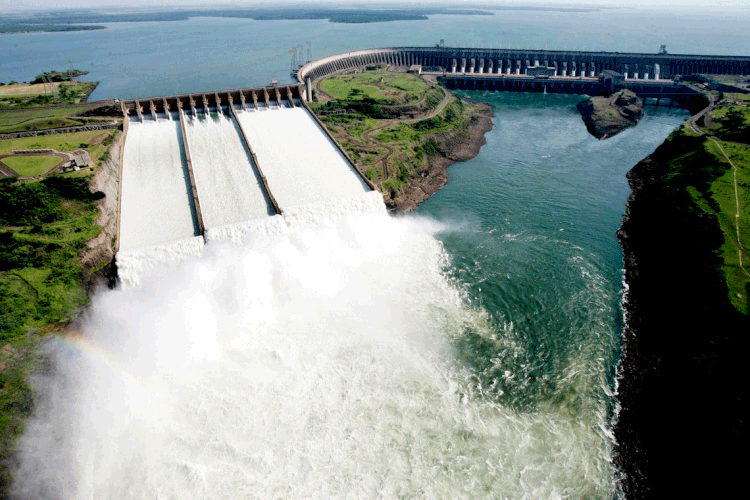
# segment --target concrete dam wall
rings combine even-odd
[[[128,123],[122,167],[119,252],[132,252],[182,242],[194,250],[202,246],[203,240],[232,238],[247,233],[249,229],[236,229],[249,223],[279,225],[267,220],[317,204],[333,203],[367,194],[371,188],[305,106],[296,87],[271,87],[228,92],[162,97],[122,102]]]
[[[542,50],[484,49],[436,47],[432,48],[402,47],[398,48],[366,49],[333,55],[309,62],[298,69],[296,75],[299,81],[304,83],[309,79],[314,80],[338,71],[374,64],[387,64],[395,66],[421,65],[425,71],[469,76],[482,75],[509,76],[533,76],[536,68],[549,68],[548,76],[575,78],[598,78],[607,70],[619,72],[631,80],[662,80],[673,79],[676,75],[705,74],[750,74],[750,57],[737,56],[660,54]]]
[[[201,241],[228,234],[226,227],[269,218],[318,203],[330,203],[374,190],[304,104],[312,98],[313,81],[337,72],[381,64],[431,74],[447,87],[472,90],[555,92],[597,95],[611,89],[613,76],[607,83],[608,72],[619,72],[620,83],[643,97],[685,104],[700,94],[673,81],[676,76],[697,73],[750,74],[750,57],[531,50],[397,47],[351,51],[308,62],[296,71],[297,84],[125,100],[121,104],[126,121],[121,177],[120,211],[117,250],[129,251],[197,238]]]

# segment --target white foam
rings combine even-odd
[[[267,217],[207,229],[205,234],[207,242],[222,241],[229,241],[236,244],[242,244],[252,239],[283,233],[287,231],[287,226],[284,219],[280,214],[275,216]]]
[[[498,353],[508,349],[505,330],[491,328],[485,312],[466,303],[461,292],[443,273],[448,258],[434,234],[435,226],[413,218],[390,218],[382,212],[319,218],[318,223],[255,239],[243,246],[214,242],[204,248],[202,257],[188,259],[157,276],[142,275],[139,288],[124,288],[95,297],[79,343],[54,348],[52,378],[37,384],[45,390],[19,444],[20,467],[15,473],[18,498],[56,497],[70,499],[111,498],[125,499],[329,498],[608,498],[611,481],[608,442],[593,422],[550,402],[525,412],[503,405],[501,398],[477,390],[473,370],[453,355],[453,345],[468,333],[480,336]]]
[[[254,170],[233,120],[220,113],[216,118],[208,117],[204,119],[186,118],[186,130],[203,220],[206,230],[230,224],[268,216],[272,211],[259,179]]]
[[[351,216],[363,214],[377,214],[384,215],[386,211],[382,196],[379,192],[375,191],[335,200],[314,203],[304,206],[299,206],[286,209],[283,213],[284,219],[289,227],[303,227],[316,224],[326,217],[335,219],[345,216]]]
[[[140,285],[142,277],[146,276],[159,275],[169,271],[186,259],[201,256],[204,245],[203,237],[192,237],[162,245],[156,245],[136,250],[118,252],[117,257],[118,274],[121,281],[125,286],[136,287]]]
[[[196,230],[191,204],[191,193],[187,172],[183,165],[179,121],[174,120],[131,122],[125,144],[123,162],[120,231],[120,249],[126,251],[182,240],[194,236]]]
[[[238,111],[238,118],[258,159],[260,167],[267,179],[271,191],[282,211],[295,207],[348,198],[370,191],[368,187],[329,138],[304,108],[280,108],[261,111]]]

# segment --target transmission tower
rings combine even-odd
[[[73,78],[73,64],[71,59],[69,57],[68,62],[68,81],[74,81]]]
[[[297,67],[296,60],[297,59],[296,54],[296,47],[293,46],[290,50],[291,61],[290,62],[290,70],[293,74],[294,73]]]

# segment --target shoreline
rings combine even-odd
[[[407,213],[412,211],[442,188],[446,186],[449,180],[448,167],[456,163],[470,160],[477,156],[486,141],[485,134],[493,128],[493,113],[491,105],[481,102],[473,102],[481,107],[476,114],[472,115],[464,132],[438,132],[432,137],[438,144],[439,155],[427,155],[425,162],[425,168],[417,173],[410,176],[408,182],[399,192],[383,193],[384,202],[389,211],[399,214]]]
[[[614,439],[613,460],[617,468],[617,480],[628,500],[680,497],[729,497],[740,474],[741,463],[732,457],[742,433],[742,359],[747,343],[743,336],[750,324],[749,319],[731,306],[720,267],[721,257],[715,252],[723,239],[715,215],[688,210],[675,203],[675,195],[666,194],[662,179],[673,155],[684,155],[688,148],[682,144],[670,144],[669,138],[653,153],[639,162],[626,174],[631,190],[618,236],[623,252],[625,292],[621,303],[625,321],[621,335],[622,355],[617,367],[617,401],[619,411],[611,423]],[[679,479],[686,476],[695,478],[688,485]]]

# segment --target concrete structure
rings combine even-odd
[[[297,80],[305,83],[307,76],[314,80],[335,72],[362,66],[384,64],[408,68],[416,64],[423,67],[440,68],[441,73],[479,75],[525,75],[528,68],[540,66],[555,68],[554,77],[572,77],[597,78],[606,70],[613,70],[623,74],[626,79],[641,80],[655,80],[672,79],[678,75],[701,74],[750,74],[750,57],[740,56],[658,54],[540,50],[480,49],[433,47],[428,48],[410,47],[367,49],[337,54],[309,62],[296,71]]]
[[[687,87],[677,84],[677,76],[696,73],[719,74],[750,74],[750,57],[654,54],[533,50],[447,48],[443,47],[425,48],[404,47],[360,50],[333,55],[309,62],[294,72],[298,81],[306,87],[306,100],[312,100],[312,86],[316,80],[330,74],[376,65],[384,65],[405,70],[414,66],[421,66],[423,75],[432,75],[449,88],[476,90],[569,93],[594,95],[607,94],[616,88],[628,88],[644,98],[659,102],[664,99],[686,106],[701,94]]]
[[[197,93],[126,100],[121,102],[123,113],[127,116],[137,115],[139,120],[155,119],[157,113],[166,113],[169,119],[169,111],[184,110],[193,114],[194,116],[198,114],[198,109],[207,113],[210,108],[221,109],[232,104],[239,104],[244,109],[251,107],[259,109],[262,102],[266,107],[286,105],[294,106],[305,99],[305,86],[301,84],[282,86],[273,86],[230,90],[207,93]]]

